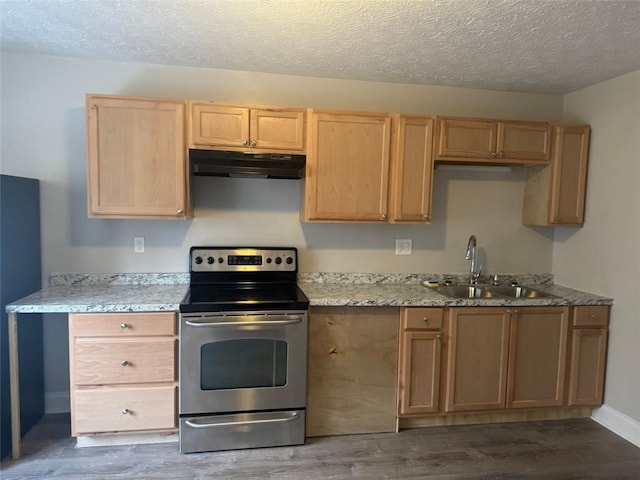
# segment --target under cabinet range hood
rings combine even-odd
[[[304,175],[306,156],[302,155],[266,153],[251,153],[224,151],[190,149],[189,154],[192,175],[211,176],[260,178],[301,179]]]

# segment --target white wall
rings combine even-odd
[[[86,212],[86,177],[84,97],[86,92],[205,99],[227,102],[393,112],[460,115],[539,120],[560,120],[563,100],[559,96],[485,91],[457,88],[377,83],[166,66],[70,59],[3,52],[1,60],[1,173],[33,177],[41,179],[43,263],[44,281],[51,272],[187,272],[187,252],[192,244],[290,244],[300,248],[300,271],[406,272],[464,272],[469,268],[463,256],[468,236],[474,232],[487,260],[486,269],[492,272],[550,272],[554,233],[549,229],[524,227],[520,222],[524,177],[522,169],[510,171],[438,170],[435,179],[433,224],[424,226],[303,224],[299,220],[299,181],[198,178],[194,180],[195,218],[190,221],[147,221],[87,219]],[[48,321],[45,330],[46,390],[52,392],[66,389],[64,331]],[[414,254],[403,258],[394,255],[395,238],[412,238]],[[147,254],[133,254],[133,236],[146,236]]]
[[[564,101],[564,122],[578,121],[588,123],[592,126],[587,192],[585,226],[581,229],[557,229],[553,254],[553,271],[556,276],[556,282],[614,298],[611,317],[605,397],[605,404],[640,422],[640,176],[640,70],[566,95]]]

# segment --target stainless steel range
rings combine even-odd
[[[286,445],[303,444],[305,436],[305,415],[308,309],[309,301],[297,285],[297,250],[293,248],[262,248],[192,247],[190,251],[190,289],[180,306],[180,330],[179,381],[180,451],[184,453]]]

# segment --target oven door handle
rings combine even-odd
[[[237,426],[272,423],[284,423],[291,422],[298,419],[300,415],[295,412],[291,414],[283,417],[278,417],[262,419],[237,421],[219,420],[201,420],[203,419],[195,420],[186,420],[185,422],[189,427],[196,428],[208,428],[226,426]]]
[[[185,324],[189,326],[198,327],[225,326],[262,326],[285,325],[291,325],[303,322],[303,317],[296,316],[286,317],[277,317],[275,316],[268,320],[253,320],[254,317],[246,317],[237,317],[239,320],[197,320],[199,321],[186,320]]]

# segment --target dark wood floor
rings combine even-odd
[[[23,458],[17,461],[7,459],[1,463],[0,477],[4,480],[47,479],[193,479],[287,479],[294,480],[323,479],[563,479],[640,479],[640,449],[618,437],[591,420],[578,420],[470,426],[438,427],[406,430],[398,434],[357,435],[308,439],[304,446],[181,455],[176,443],[128,446],[75,448],[75,441],[69,437],[69,418],[65,415],[47,415],[23,440]]]

